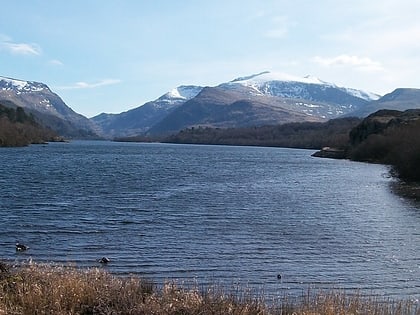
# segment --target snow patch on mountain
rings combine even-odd
[[[264,71],[258,74],[238,78],[231,81],[228,83],[239,84],[246,86],[253,86],[255,87],[260,86],[270,81],[296,82],[304,83],[309,84],[321,84],[334,86],[333,84],[323,81],[318,78],[309,75],[302,78],[302,77],[295,76],[283,73],[277,72]]]
[[[5,90],[7,86],[10,89],[15,88],[19,90],[23,89],[27,84],[29,82],[9,78],[5,77],[0,77],[0,81],[4,81],[5,82],[1,85],[6,86],[1,89]]]
[[[47,86],[41,83],[28,81],[20,80],[4,77],[0,77],[0,89],[6,91],[12,90],[16,90],[18,92],[16,93],[33,92],[40,92],[44,90],[48,90]]]
[[[199,94],[203,88],[203,87],[199,86],[190,85],[186,86],[180,86],[173,89],[161,97],[160,98],[161,101],[168,101],[168,102],[181,100],[185,101],[189,100],[193,98]]]
[[[255,95],[269,95],[287,97],[294,97],[298,96],[304,98],[309,96],[305,85],[316,85],[324,90],[328,88],[335,88],[353,96],[369,101],[375,100],[380,98],[380,95],[355,89],[340,87],[332,83],[324,81],[316,77],[309,75],[302,77],[295,76],[283,73],[275,72],[265,71],[260,73],[235,79],[223,85],[227,87],[243,86],[251,89]]]
[[[371,101],[378,100],[381,96],[377,94],[371,92],[359,90],[351,88],[348,88],[340,87],[341,90],[345,91],[350,94],[356,97],[357,97]]]

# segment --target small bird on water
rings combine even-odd
[[[18,242],[16,244],[16,251],[24,251],[28,249],[29,249],[29,247],[25,245]]]
[[[101,260],[100,258],[98,262],[102,264],[106,264],[111,261],[110,260],[110,259],[104,256],[103,258],[102,256]]]

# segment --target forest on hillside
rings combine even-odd
[[[358,118],[343,118],[341,119],[334,119],[323,123],[317,122],[289,123],[280,125],[270,126],[235,128],[229,128],[225,129],[221,128],[195,127],[185,129],[174,135],[168,137],[162,142],[175,143],[202,144],[237,145],[262,146],[283,147],[313,149],[319,149],[325,146],[330,146],[340,148],[345,148],[349,143],[349,131],[362,121]]]
[[[25,146],[30,144],[41,143],[55,139],[57,137],[56,133],[43,127],[37,123],[33,115],[26,113],[22,107],[12,107],[6,106],[0,103],[0,147],[6,147]]]

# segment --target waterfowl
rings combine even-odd
[[[16,251],[24,251],[28,249],[29,249],[29,247],[25,245],[18,242],[16,244]]]
[[[110,259],[104,256],[103,258],[102,256],[101,260],[100,258],[98,262],[102,264],[106,264],[111,261],[110,260]]]
[[[281,274],[277,274],[277,279],[280,280],[281,280],[282,276]]]

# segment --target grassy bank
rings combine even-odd
[[[172,282],[167,283],[162,286],[157,286],[149,281],[134,277],[128,278],[114,276],[99,269],[79,269],[68,267],[32,264],[14,269],[0,262],[0,314],[203,314],[313,314],[396,314],[420,314],[420,310],[416,309],[416,305],[408,301],[382,301],[377,298],[364,297],[360,294],[347,295],[342,292],[324,292],[308,293],[300,298],[292,301],[285,298],[277,301],[266,301],[261,297],[254,297],[244,291],[239,293],[225,293],[222,288],[216,288],[184,287]]]

